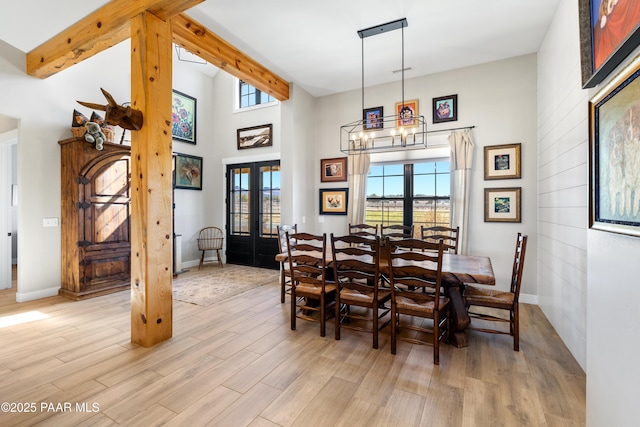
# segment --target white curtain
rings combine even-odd
[[[349,224],[360,224],[365,222],[366,206],[366,188],[367,176],[369,171],[370,161],[370,155],[366,152],[350,154],[348,160],[348,184],[349,188],[348,217]]]
[[[470,187],[470,181],[473,162],[473,155],[474,147],[470,128],[465,130],[453,131],[449,137],[449,141],[451,149],[451,175],[452,179],[451,190],[451,225],[454,229],[456,226],[460,226],[459,245],[459,254],[467,255],[467,234],[469,219]]]

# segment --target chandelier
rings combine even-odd
[[[350,154],[377,151],[396,151],[426,148],[427,131],[424,116],[418,115],[415,102],[405,102],[404,91],[404,29],[408,24],[406,18],[393,21],[358,31],[357,32],[362,41],[362,103],[363,119],[340,126],[340,148],[343,153]],[[402,29],[402,57],[401,72],[402,102],[397,104],[394,115],[382,115],[380,111],[373,109],[365,110],[364,101],[365,86],[364,81],[364,38],[392,31],[397,29]]]

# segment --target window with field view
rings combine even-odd
[[[366,223],[384,226],[395,224],[414,225],[414,237],[419,237],[421,226],[450,225],[450,163],[447,159],[403,164],[375,164],[371,165],[367,180]]]

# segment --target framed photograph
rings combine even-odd
[[[378,107],[370,108],[363,110],[364,131],[370,131],[378,129],[383,129],[384,125],[383,120],[384,115],[382,106]]]
[[[403,102],[397,102],[395,105],[395,114],[397,117],[396,122],[396,126],[405,128],[409,127],[417,127],[419,124],[418,118],[419,114],[419,104],[417,99],[413,100],[405,100],[403,104]]]
[[[521,187],[515,187],[513,188],[485,188],[485,222],[510,222],[521,223]]]
[[[633,0],[579,0],[579,14],[581,57],[582,80],[583,88],[589,88],[594,87],[607,78],[610,74],[640,43],[640,2]]]
[[[348,174],[347,165],[347,157],[340,158],[321,159],[321,182],[332,182],[347,181]]]
[[[457,94],[455,95],[450,95],[441,97],[433,98],[432,102],[433,114],[433,124],[437,123],[453,121],[457,121]]]
[[[640,57],[637,57],[626,69],[598,92],[590,101],[590,201],[590,228],[636,236],[640,236],[640,80]]]
[[[319,197],[320,215],[347,215],[348,192],[348,188],[335,188],[331,189],[319,189]]]
[[[193,144],[196,144],[196,98],[190,96],[180,92],[173,90],[172,105],[172,137],[176,140]]]
[[[203,158],[201,157],[177,153],[175,153],[174,184],[176,189],[183,189],[202,190],[202,174]]]
[[[272,146],[273,143],[272,138],[272,124],[265,124],[267,125],[256,126],[237,130],[237,149],[245,149],[263,147]]]
[[[521,143],[513,144],[489,146],[484,146],[484,180],[503,179],[512,179],[521,178]]]

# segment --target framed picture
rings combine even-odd
[[[457,121],[457,94],[455,95],[450,95],[441,97],[433,98],[432,102],[433,114],[433,124],[437,123],[453,121]]]
[[[521,143],[513,144],[489,146],[484,146],[484,180],[503,179],[510,179],[521,178]]]
[[[521,223],[521,187],[515,187],[513,188],[485,188],[485,222],[510,222]]]
[[[590,102],[590,203],[590,228],[625,234],[640,236],[640,77],[640,57],[638,57],[619,75],[596,94]]]
[[[319,197],[320,215],[347,215],[348,192],[348,188],[337,188],[333,189],[319,189]]]
[[[272,124],[265,124],[267,125],[256,126],[237,130],[237,147],[239,150],[252,148],[272,146],[273,143],[272,138]]]
[[[370,131],[378,129],[383,129],[384,125],[383,120],[384,115],[382,106],[378,107],[370,108],[363,110],[363,122],[364,131]]]
[[[640,2],[633,0],[579,0],[579,14],[581,57],[582,80],[583,88],[589,88],[594,87],[604,80],[640,43]]]
[[[418,118],[419,114],[419,108],[418,100],[416,99],[414,100],[407,100],[403,102],[397,102],[395,105],[395,113],[397,117],[396,122],[396,126],[405,128],[409,127],[417,127],[419,124]]]
[[[201,157],[177,153],[175,153],[175,159],[174,178],[175,188],[180,189],[202,190],[202,174],[203,158]]]
[[[332,182],[347,181],[348,174],[347,165],[347,157],[340,158],[321,159],[321,182]]]
[[[172,137],[176,140],[193,144],[196,144],[196,99],[183,93],[173,90],[172,105]]]

